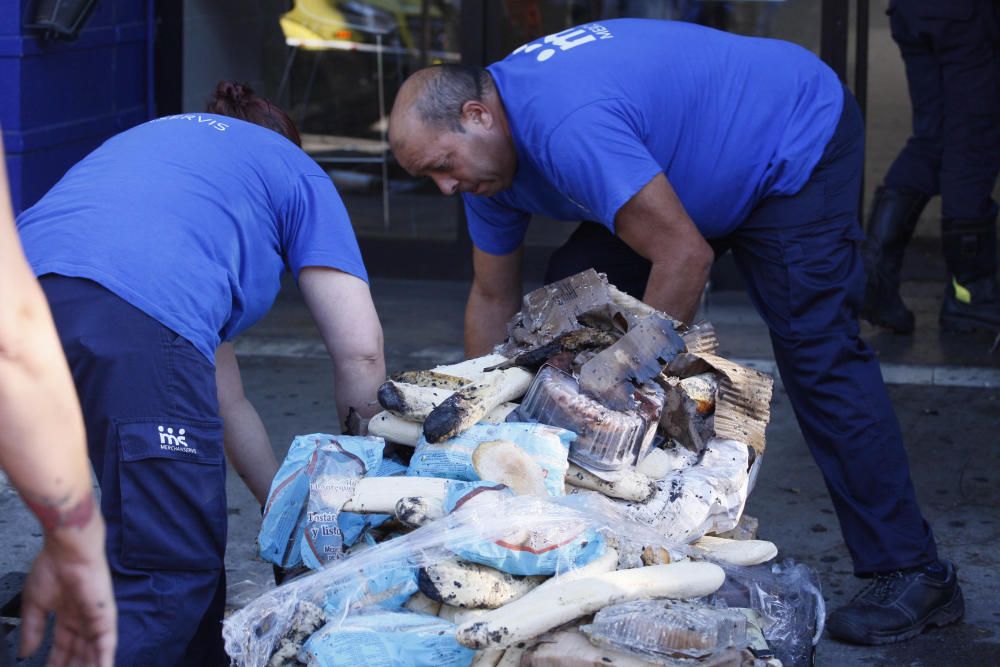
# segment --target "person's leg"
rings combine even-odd
[[[928,31],[934,34],[934,44],[942,69],[944,122],[943,126],[944,148],[940,177],[942,202],[942,249],[950,275],[940,317],[944,330],[968,330],[978,328],[1000,331],[1000,287],[997,282],[997,204],[991,197],[1000,166],[1000,9],[991,0],[973,0],[974,10],[968,15],[925,19]]]
[[[912,114],[912,130],[911,135],[885,175],[884,186],[894,190],[908,190],[929,198],[940,193],[939,174],[942,162],[943,147],[943,76],[941,64],[930,36],[923,32],[920,19],[907,3],[901,3],[889,14],[892,37],[898,48],[904,63]]]
[[[590,268],[607,275],[609,282],[621,290],[641,299],[644,293],[650,270],[650,262],[631,249],[627,244],[599,223],[586,221],[581,223],[567,241],[553,252],[549,260],[545,277],[546,284],[565,278]]]
[[[904,253],[927,201],[940,190],[938,177],[942,156],[942,74],[940,64],[928,36],[921,33],[917,21],[906,4],[901,4],[889,14],[892,34],[904,61],[912,110],[912,135],[891,166],[882,185],[876,189],[868,218],[867,237],[862,251],[867,279],[861,316],[870,322],[899,333],[912,333],[915,323],[913,313],[907,308],[900,295],[900,277]]]
[[[116,663],[124,665],[190,665],[190,655],[221,655],[221,609],[214,608],[222,575],[226,533],[225,467],[212,364],[187,341],[93,282],[49,275],[41,279],[69,362],[83,409],[92,461],[101,487],[101,503],[107,526],[108,557],[118,606],[119,640]],[[192,652],[187,648],[205,623],[215,628],[214,636]]]
[[[548,263],[545,278],[546,284],[565,278],[590,268],[607,275],[608,281],[622,291],[638,299],[643,298],[651,267],[651,263],[633,250],[623,241],[597,222],[582,222],[567,241],[553,252]],[[717,260],[729,249],[725,239],[708,239]]]
[[[858,575],[879,575],[907,571],[908,585],[914,577],[925,577],[924,568],[938,568],[935,540],[919,509],[898,424],[873,351],[860,339],[857,315],[864,289],[864,275],[859,248],[862,236],[856,213],[863,145],[860,115],[852,98],[848,96],[840,126],[807,185],[796,196],[766,199],[732,237],[734,257],[746,280],[751,297],[770,329],[776,362],[804,438],[822,472]],[[889,611],[851,608],[850,625],[859,631],[849,638],[858,641],[897,641],[920,631],[928,624],[954,621],[962,600],[949,607],[960,592],[952,572],[940,582],[922,581],[910,587],[884,586],[878,590],[889,595]]]

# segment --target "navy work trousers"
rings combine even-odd
[[[733,235],[712,243],[716,250],[730,248],[756,307],[769,328],[777,365],[806,442],[822,472],[858,575],[864,575],[924,565],[937,559],[934,538],[917,505],[899,425],[882,379],[879,364],[872,350],[859,337],[858,312],[866,283],[858,245],[863,236],[856,212],[863,158],[862,120],[855,99],[845,89],[845,106],[837,130],[806,185],[794,196],[765,198]],[[597,224],[586,223],[551,258],[548,280],[561,278],[591,266],[608,274],[610,282],[640,298],[643,294],[650,264]]]
[[[913,132],[885,177],[885,185],[894,189],[907,188],[929,196],[942,195],[942,218],[979,220],[996,217],[997,210],[991,196],[1000,168],[1000,4],[992,0],[894,0],[889,8],[891,32],[904,60],[912,107]]]
[[[224,558],[227,524],[222,426],[218,411],[214,367],[191,343],[93,281],[50,274],[41,278],[81,401],[91,458],[101,489],[101,509],[107,525],[107,551],[118,609],[117,666],[228,665],[222,646],[221,624],[225,601]]]

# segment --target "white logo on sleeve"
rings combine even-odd
[[[179,451],[187,453],[197,453],[197,449],[190,445],[187,441],[186,430],[180,427],[175,435],[173,428],[160,425],[158,428],[160,449],[171,451]]]
[[[606,27],[595,23],[565,30],[545,37],[542,41],[523,45],[514,50],[512,55],[523,53],[531,53],[538,51],[536,58],[537,62],[545,62],[558,52],[563,52],[579,46],[600,40],[612,39],[613,35]]]

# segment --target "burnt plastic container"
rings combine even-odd
[[[577,437],[570,447],[569,459],[587,468],[612,471],[636,465],[651,445],[663,406],[665,394],[658,385],[648,383],[636,391],[637,407],[634,411],[620,412],[608,408],[581,392],[577,380],[571,375],[551,366],[542,366],[521,404],[520,412],[524,417],[575,432]]]

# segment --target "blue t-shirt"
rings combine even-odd
[[[703,237],[716,239],[733,231],[765,196],[794,194],[804,186],[833,134],[843,106],[843,89],[835,73],[810,52],[786,41],[738,36],[687,23],[665,21],[624,19],[582,25],[521,46],[505,59],[489,67],[504,104],[519,162],[512,186],[490,198],[463,194],[471,237],[478,248],[493,254],[508,254],[522,243],[531,214],[541,214],[559,220],[594,220],[613,230],[617,211],[660,172],[665,174]]]
[[[333,267],[367,281],[367,275],[347,212],[329,177],[298,147],[275,131],[222,115],[184,114],[152,120],[113,137],[72,168],[38,203],[18,216],[17,224],[24,250],[37,276],[52,273],[93,280],[192,342],[212,362],[217,345],[246,329],[268,312],[279,290],[281,274],[289,268],[297,278],[303,266]]]

